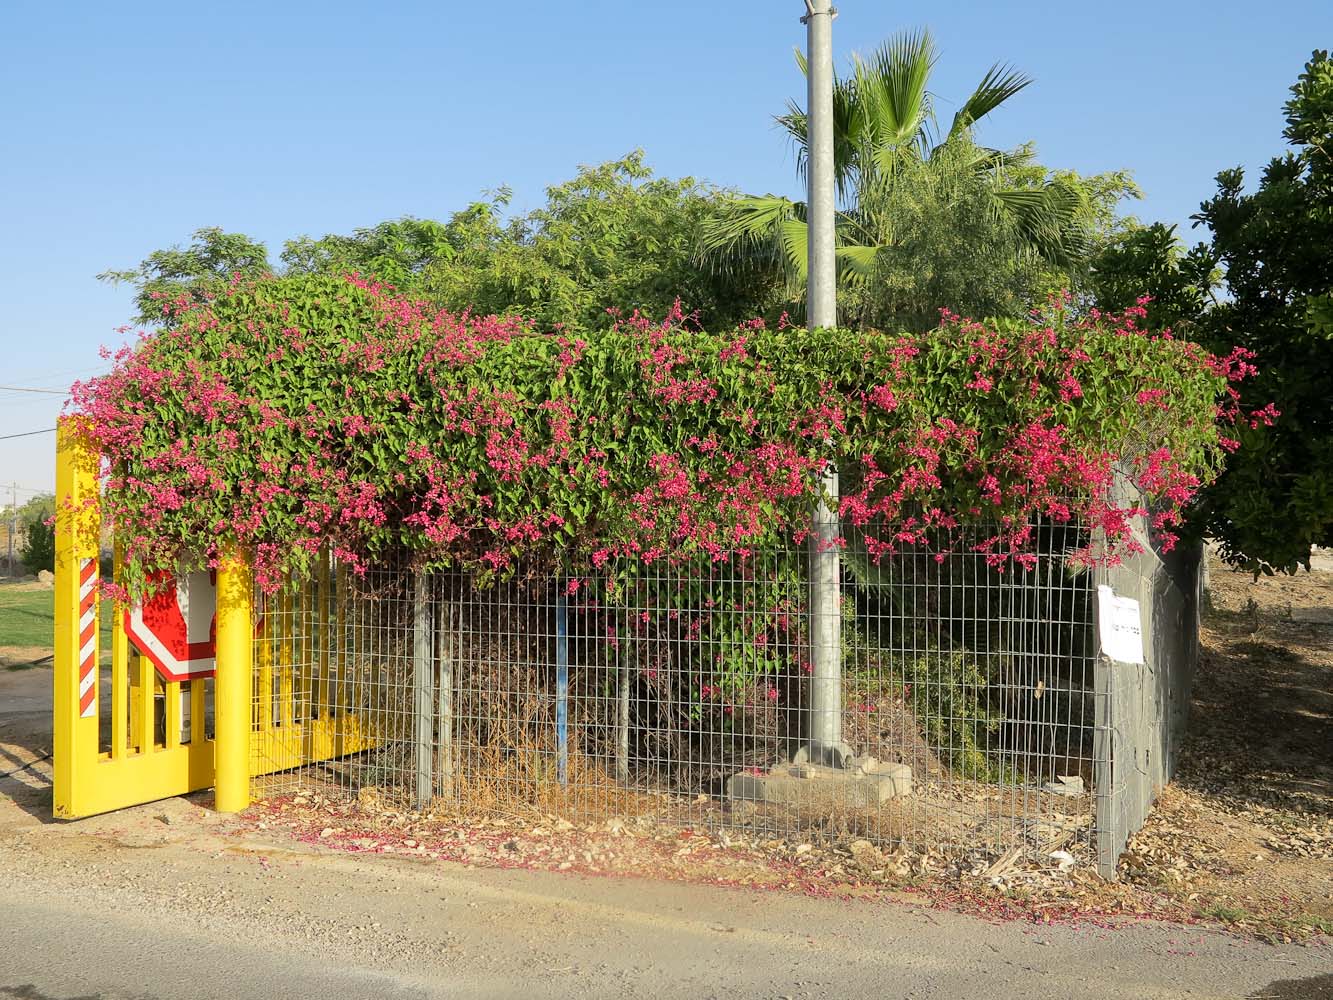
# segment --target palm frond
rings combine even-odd
[[[996,212],[1012,221],[1025,242],[1041,257],[1051,263],[1062,266],[1079,257],[1086,251],[1087,234],[1081,196],[1066,185],[1050,182],[1038,188],[995,189],[993,202]]]
[[[793,216],[783,220],[780,225],[780,231],[789,277],[802,284],[807,280],[809,273],[808,240],[808,227],[806,222]]]
[[[949,139],[972,126],[1032,83],[1032,78],[1008,65],[995,63],[987,72],[972,94],[968,97],[955,115],[949,131]]]
[[[854,89],[850,81],[835,77],[833,92],[833,125],[835,182],[839,199],[847,199],[855,190],[858,163],[857,150],[851,138],[855,99]],[[787,113],[776,117],[774,121],[787,132],[795,148],[798,173],[804,183],[808,177],[808,116],[806,110],[794,101],[789,100]],[[795,54],[798,66],[806,76],[808,67],[805,56],[797,49]]]
[[[805,247],[805,205],[780,196],[745,196],[733,200],[704,222],[700,237],[701,261],[716,272],[732,270],[740,262],[751,263],[760,260],[781,266],[790,280],[806,274],[807,251]],[[799,226],[799,240],[794,236]]]
[[[926,84],[939,55],[929,31],[922,30],[897,34],[865,59],[855,58],[852,82],[854,102],[853,113],[849,124],[851,141],[868,157],[873,159],[876,169],[883,173],[891,172],[897,159],[905,154],[925,155],[928,142],[928,127],[933,115],[932,99]]]
[[[852,245],[844,245],[836,249],[839,277],[848,284],[857,286],[862,285],[873,278],[877,265],[879,253],[884,248],[880,246]]]
[[[1029,165],[1035,160],[1035,152],[1031,144],[1025,144],[1010,150],[1003,150],[977,145],[971,145],[972,164],[977,172],[999,172]],[[943,144],[932,151],[932,157],[945,149],[959,144],[955,143]]]

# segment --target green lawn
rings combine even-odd
[[[19,646],[51,649],[53,641],[54,615],[54,590],[34,588],[31,584],[0,584],[0,646]],[[103,651],[109,651],[111,615],[111,602],[103,600],[101,611],[101,642]]]

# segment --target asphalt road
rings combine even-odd
[[[1333,955],[1327,946],[1282,948],[1171,925],[1142,924],[1116,929],[993,925],[977,919],[900,905],[874,906],[684,885],[416,865],[379,859],[374,868],[336,858],[268,858],[259,876],[248,859],[217,855],[192,858],[169,847],[82,853],[54,878],[9,871],[0,888],[0,996],[44,1000],[115,1000],[488,997],[831,997],[1090,998],[1333,997]],[[83,891],[71,888],[80,868],[97,878]]]

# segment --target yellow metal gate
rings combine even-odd
[[[347,645],[346,571],[322,557],[312,580],[297,589],[257,601],[260,621],[256,642],[250,758],[252,775],[269,774],[362,751],[376,745],[365,714],[354,706]]]
[[[251,777],[359,752],[376,744],[364,714],[354,709],[339,679],[348,673],[340,637],[345,610],[339,570],[323,560],[314,582],[261,604],[257,636],[252,574],[241,556],[225,560],[217,575],[215,676],[184,681],[165,680],[127,638],[121,613],[112,614],[109,673],[101,663],[98,603],[100,520],[98,501],[98,459],[75,421],[63,420],[58,431],[55,596],[54,745],[54,814],[61,818],[82,817],[215,786],[218,810],[235,811],[248,805]]]

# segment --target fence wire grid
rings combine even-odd
[[[889,795],[865,794],[864,775],[836,777],[790,764],[806,740],[811,678],[806,547],[794,544],[727,561],[631,568],[613,565],[558,576],[532,567],[485,579],[457,571],[423,573],[389,563],[357,576],[334,564],[298,590],[258,600],[253,767],[258,795],[301,789],[401,810],[559,816],[578,823],[635,815],[691,826],[733,826],[785,837],[862,837],[884,844],[986,857],[1066,849],[1087,856],[1115,840],[1098,833],[1099,820],[1142,821],[1125,803],[1135,788],[1113,777],[1112,753],[1133,753],[1127,738],[1113,739],[1114,673],[1097,654],[1095,572],[1074,565],[1069,554],[1088,546],[1089,532],[1076,525],[1040,524],[1036,565],[998,571],[964,544],[940,561],[931,550],[908,548],[874,566],[850,545],[841,562],[842,737],[863,762],[898,775]]]

